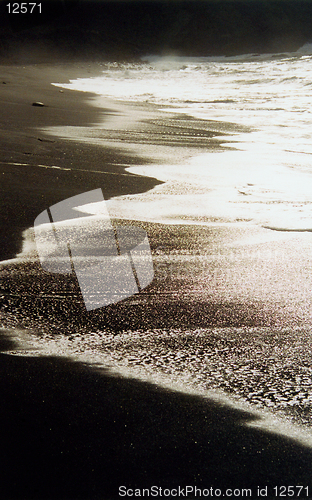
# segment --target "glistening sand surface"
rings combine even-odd
[[[1,265],[2,341],[0,392],[4,410],[1,417],[1,487],[5,499],[118,499],[118,485],[176,487],[187,483],[208,488],[251,487],[255,497],[258,486],[270,485],[268,498],[274,498],[273,486],[287,484],[309,485],[310,477],[311,451],[308,438],[295,441],[293,432],[281,428],[246,427],[245,422],[255,422],[255,415],[250,408],[234,407],[223,400],[203,398],[203,392],[215,388],[233,392],[253,403],[286,412],[282,401],[293,401],[289,415],[298,422],[310,417],[309,400],[310,346],[310,235],[282,235],[251,226],[192,227],[143,224],[150,239],[155,265],[155,281],[144,292],[120,303],[88,313],[84,309],[75,280],[66,276],[45,274],[36,262],[27,259]],[[143,157],[118,151],[118,136],[112,149],[53,138],[38,131],[38,127],[66,124],[83,126],[99,122],[99,111],[83,104],[84,95],[66,93],[49,86],[50,79],[56,80],[58,68],[2,68],[4,110],[1,129],[3,162],[2,205],[2,233],[6,238],[1,259],[13,257],[21,241],[21,230],[31,226],[36,215],[50,205],[84,190],[101,187],[107,197],[148,190],[157,184],[157,180],[127,174],[122,166],[147,162],[147,150]],[[31,101],[47,101],[47,108],[32,108]],[[146,134],[153,150],[153,133]],[[39,356],[33,357],[32,346],[37,347]],[[295,409],[304,409],[295,419]],[[190,146],[183,154],[190,155]]]

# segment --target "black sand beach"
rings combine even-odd
[[[203,398],[167,390],[131,379],[122,379],[61,358],[34,358],[6,356],[5,351],[1,356],[1,377],[0,392],[2,399],[1,426],[1,495],[3,499],[51,499],[56,500],[117,499],[119,486],[130,488],[150,488],[154,486],[173,489],[192,485],[200,489],[220,488],[224,494],[226,488],[251,488],[252,495],[242,493],[240,497],[258,498],[257,489],[269,487],[267,498],[274,498],[274,485],[310,485],[311,449],[303,446],[290,439],[244,426],[254,418],[251,414],[221,405]],[[187,498],[196,498],[191,493]]]
[[[1,260],[12,258],[21,248],[21,232],[32,225],[36,216],[48,206],[78,193],[101,187],[105,198],[122,194],[140,192],[153,187],[158,181],[124,173],[122,166],[124,162],[139,164],[142,160],[124,155],[116,150],[112,150],[86,145],[77,145],[46,136],[40,132],[40,127],[63,125],[86,126],[99,122],[105,113],[86,103],[93,96],[57,89],[50,82],[64,81],[77,75],[86,76],[99,73],[101,69],[100,65],[66,65],[46,66],[42,65],[18,67],[10,66],[1,68],[1,130],[0,134],[1,166],[1,231],[2,237]],[[32,106],[33,102],[44,102],[44,107]]]
[[[149,488],[153,485],[172,489],[189,485],[199,488],[252,488],[251,498],[258,498],[257,488],[268,488],[267,498],[277,498],[273,487],[296,485],[311,486],[311,448],[284,436],[244,425],[255,418],[251,412],[234,409],[206,398],[171,390],[130,378],[124,378],[80,362],[53,356],[13,356],[5,353],[15,349],[13,332],[19,328],[48,329],[50,334],[61,332],[67,335],[78,330],[100,328],[116,334],[131,329],[142,331],[151,328],[194,328],[212,326],[272,326],[279,327],[296,322],[296,314],[284,306],[282,293],[273,300],[243,301],[220,295],[203,295],[188,281],[194,270],[182,264],[176,278],[160,267],[152,285],[141,294],[121,303],[88,313],[84,310],[76,281],[67,277],[52,276],[40,270],[38,263],[25,261],[22,265],[15,262],[1,266],[2,341],[0,392],[3,403],[1,415],[1,495],[3,499],[107,500],[118,498],[118,487]],[[122,165],[146,163],[148,159],[110,149],[62,140],[44,134],[39,128],[55,125],[91,125],[103,119],[103,112],[84,102],[92,96],[59,89],[49,84],[77,75],[95,74],[100,68],[39,66],[1,67],[1,155],[1,261],[13,258],[21,249],[22,231],[32,226],[35,217],[50,205],[81,192],[101,187],[106,199],[117,195],[147,191],[157,184],[157,180],[126,173]],[[160,244],[170,250],[194,252],[200,242],[204,245],[233,240],[242,236],[240,228],[228,229],[170,227],[154,224],[143,224],[150,238],[153,255],[157,256]],[[309,304],[310,290],[307,285],[303,303]],[[36,101],[44,102],[44,107],[31,106]],[[284,273],[284,284],[290,281]],[[178,291],[186,290],[179,298]],[[255,230],[247,228],[248,235]],[[294,242],[289,254],[293,255]],[[308,497],[303,489],[302,498]]]

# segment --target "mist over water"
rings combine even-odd
[[[166,183],[145,194],[117,198],[108,202],[108,207],[112,216],[170,223],[209,224],[216,222],[249,222],[284,230],[312,230],[312,169],[311,165],[312,95],[312,44],[307,44],[296,53],[271,55],[254,54],[234,57],[204,58],[166,57],[146,56],[141,63],[109,63],[104,66],[103,76],[76,80],[62,87],[93,92],[112,99],[137,103],[152,103],[160,106],[164,115],[169,112],[193,117],[202,120],[228,122],[245,127],[247,131],[223,136],[232,150],[203,152],[177,165],[158,165],[129,167],[130,172],[156,177]]]

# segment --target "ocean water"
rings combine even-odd
[[[280,304],[285,318],[293,303],[295,312],[308,315],[312,288],[310,251],[312,246],[312,45],[306,45],[295,54],[249,55],[230,58],[196,58],[147,56],[139,63],[104,63],[102,76],[54,84],[61,87],[96,93],[99,97],[93,104],[114,109],[110,118],[91,128],[76,131],[76,139],[120,148],[154,158],[154,163],[142,166],[127,166],[127,171],[160,179],[164,182],[147,193],[119,197],[106,201],[105,205],[112,218],[214,228],[242,228],[241,237],[216,245],[211,255],[211,243],[207,237],[200,252],[178,247],[171,255],[153,254],[157,279],[157,267],[172,265],[174,277],[182,270],[186,301],[202,299],[251,303],[265,301]],[[312,447],[311,427],[312,381],[311,327],[286,327],[285,322],[271,327],[224,327],[125,329],[117,334],[98,328],[76,327],[63,334],[56,323],[37,325],[29,320],[29,329],[11,329],[23,349],[12,351],[12,355],[50,355],[67,356],[93,364],[98,369],[105,367],[124,376],[132,376],[171,388],[198,393],[261,413],[262,417],[255,425],[296,438]],[[183,294],[178,284],[159,280],[159,291],[144,300],[173,300],[174,295]],[[162,129],[164,138],[157,144],[155,133],[148,136],[151,119]],[[103,214],[103,205],[94,203],[83,207],[82,211],[96,215]],[[73,131],[58,127],[45,132],[70,138]],[[210,130],[218,131],[219,144],[212,149]],[[16,326],[16,318],[6,316],[5,327]],[[209,281],[206,275],[213,264],[216,279]],[[277,255],[264,255],[268,241]],[[25,255],[31,246],[31,234],[25,237]],[[140,298],[135,297],[129,300],[131,314]],[[198,271],[201,259],[210,263]],[[175,129],[169,141],[168,124]],[[246,233],[246,228],[256,228],[255,233]],[[188,280],[194,262],[195,274]]]
[[[103,75],[93,78],[75,80],[68,84],[57,83],[62,87],[95,93],[111,100],[114,104],[125,101],[135,106],[142,104],[158,106],[160,116],[190,117],[200,120],[201,129],[214,129],[221,121],[240,126],[238,131],[225,131],[221,150],[209,151],[209,139],[207,139],[207,151],[203,148],[169,166],[163,161],[159,164],[128,167],[128,171],[158,178],[166,183],[145,194],[121,197],[108,201],[107,206],[112,216],[117,217],[169,223],[210,224],[216,222],[249,222],[272,228],[286,230],[312,230],[312,147],[311,143],[312,125],[312,44],[307,44],[296,53],[268,55],[248,55],[229,58],[194,58],[146,56],[141,63],[131,64],[110,63],[103,65]],[[104,144],[109,142],[121,122],[113,120],[98,126],[99,142]],[[200,129],[192,136],[193,145],[203,142]],[[136,153],[145,152],[144,145],[138,140],[135,146]],[[130,140],[122,139],[126,147]]]

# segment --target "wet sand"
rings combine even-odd
[[[152,188],[159,181],[125,173],[123,164],[145,164],[148,160],[143,160],[135,155],[126,155],[117,149],[100,147],[86,144],[80,145],[43,134],[40,128],[67,125],[76,127],[83,126],[91,126],[105,119],[105,110],[90,106],[87,101],[92,101],[93,95],[59,89],[50,83],[60,81],[66,82],[70,78],[100,74],[101,65],[68,65],[3,66],[0,69],[0,85],[1,116],[0,120],[1,184],[0,206],[1,216],[1,241],[0,260],[12,258],[21,250],[22,238],[22,231],[32,226],[36,216],[47,207],[70,196],[96,188],[101,186],[105,199],[118,195],[141,192]],[[35,102],[41,102],[46,106],[42,107],[31,106]],[[108,108],[107,113],[113,112]]]
[[[2,352],[0,362],[3,409],[1,419],[1,491],[4,499],[118,499],[118,486],[176,488],[187,484],[204,488],[252,488],[252,498],[257,498],[257,487],[269,486],[267,498],[275,498],[273,486],[294,485],[309,486],[312,449],[286,437],[243,425],[255,418],[251,412],[234,409],[206,398],[167,389],[141,381],[118,376],[69,359],[50,356],[12,356]],[[225,243],[268,233],[264,230],[233,228],[172,227],[159,224],[140,224],[147,230],[156,264],[156,277],[152,285],[141,294],[107,308],[86,313],[75,278],[45,274],[35,261],[15,262],[1,266],[2,350],[9,352],[15,349],[12,329],[28,328],[40,334],[40,327],[53,336],[100,329],[115,334],[132,330],[214,327],[280,327],[296,323],[295,309],[289,312],[281,299],[293,269],[283,270],[282,291],[264,301],[262,293],[250,300],[256,279],[250,279],[246,294],[234,293],[249,275],[243,273],[238,284],[239,270],[222,277],[224,262],[218,251]],[[105,198],[122,194],[142,192],[152,188],[159,181],[126,173],[122,165],[146,163],[148,158],[127,151],[64,140],[44,134],[39,128],[68,125],[85,127],[103,120],[103,112],[83,101],[90,96],[51,87],[50,82],[74,76],[73,68],[39,67],[1,68],[3,112],[1,119],[1,208],[2,260],[13,258],[21,248],[23,230],[31,226],[38,213],[57,201],[94,188],[102,187]],[[172,265],[173,255],[199,256],[212,246],[217,259],[208,262],[203,272],[200,264],[184,259],[176,267]],[[281,269],[276,261],[270,289],[274,292]],[[250,258],[243,255],[231,265],[242,270]],[[217,278],[207,290],[207,271],[211,277],[213,269],[217,271]],[[304,278],[305,265],[298,257],[296,268]],[[309,302],[310,287],[306,281],[304,301],[305,308]],[[258,262],[252,269],[260,275],[264,261]],[[289,247],[288,262],[297,245],[295,240]],[[36,100],[47,105],[43,108],[31,106]],[[81,76],[96,69],[80,68]]]

